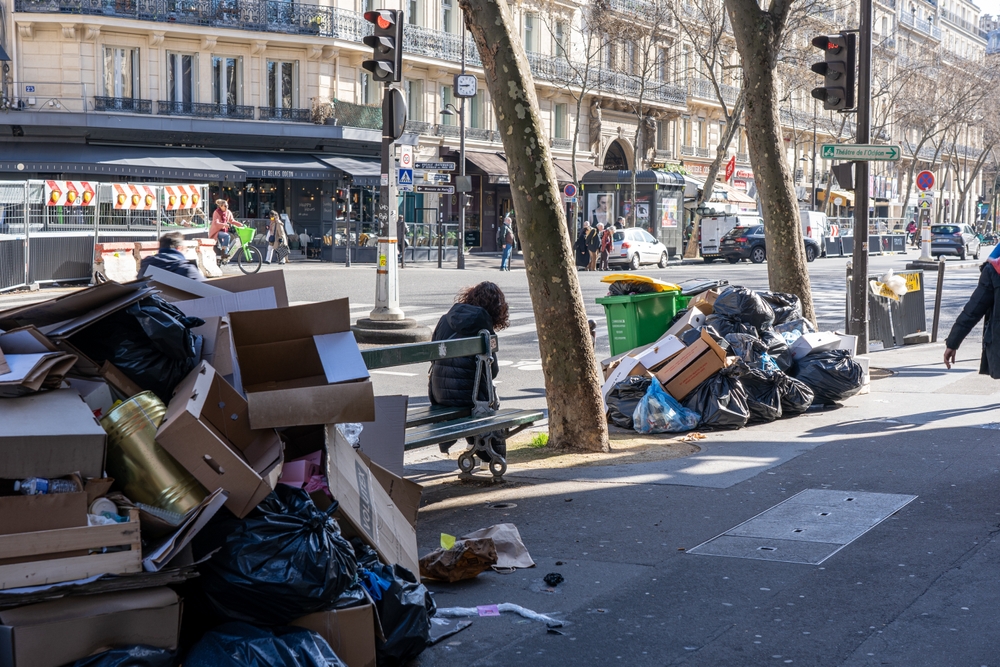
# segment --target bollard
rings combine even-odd
[[[197,264],[202,274],[208,277],[221,277],[223,273],[217,262],[217,257],[215,252],[216,240],[208,238],[194,239],[198,242],[197,251]]]
[[[943,283],[945,270],[945,261],[942,256],[939,260],[937,272],[937,287],[935,297],[931,343],[937,342],[940,315],[942,298]]]
[[[138,272],[133,250],[133,243],[96,243],[95,248],[95,254],[93,272],[93,279],[95,284],[99,282],[98,275],[106,280],[121,283],[136,280]]]

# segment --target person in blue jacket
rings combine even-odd
[[[150,267],[155,267],[198,281],[204,281],[205,277],[193,262],[185,257],[180,249],[184,240],[183,235],[179,232],[170,232],[161,236],[159,240],[159,249],[157,254],[141,259],[138,278],[143,278]]]

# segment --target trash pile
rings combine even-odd
[[[696,290],[675,288],[673,298],[686,302],[656,342],[601,361],[605,382],[602,389],[609,424],[641,433],[680,433],[694,430],[733,429],[801,414],[814,405],[832,405],[865,390],[869,382],[867,357],[855,357],[856,337],[830,332],[817,332],[803,314],[800,300],[794,295],[702,282]],[[642,284],[633,277],[625,277],[623,283]]]
[[[415,523],[422,488],[394,474],[358,449],[360,424],[375,421],[375,399],[364,361],[351,332],[347,299],[289,307],[282,272],[230,277],[203,283],[153,269],[150,279],[123,283],[108,282],[47,301],[0,311],[0,638],[0,664],[22,667],[154,665],[200,667],[315,666],[384,667],[405,664],[431,643],[435,601],[419,580]]]

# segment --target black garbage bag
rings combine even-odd
[[[767,372],[771,372],[779,369],[773,358],[767,354],[767,345],[754,335],[733,333],[726,336],[725,340],[729,343],[732,355],[741,358],[749,368]]]
[[[426,587],[419,583],[411,572],[398,564],[390,567],[379,562],[377,554],[368,546],[356,539],[351,541],[359,555],[358,562],[363,578],[370,580],[366,575],[370,573],[389,584],[387,588],[378,588],[375,604],[385,641],[377,640],[375,648],[378,667],[398,667],[405,664],[420,654],[430,643],[431,618],[437,610],[432,596]]]
[[[703,382],[690,394],[682,402],[685,407],[701,415],[700,427],[712,429],[737,429],[745,426],[750,416],[746,391],[738,378],[745,370],[743,363],[736,363],[720,371]]]
[[[699,339],[703,331],[709,335],[721,347],[728,352],[730,347],[728,341],[713,327],[709,325],[705,325],[700,327],[690,329],[682,333],[679,338],[685,346],[689,346]]]
[[[236,522],[235,530],[227,536],[223,545],[200,569],[202,588],[211,605],[226,619],[268,625],[282,625],[307,614],[328,608],[355,581],[357,565],[351,544],[341,535],[338,524],[331,515],[337,508],[336,502],[325,512],[318,509],[304,490],[284,485],[279,485],[246,519]]]
[[[634,281],[628,281],[620,280],[610,284],[608,292],[608,296],[617,296],[652,293],[657,291],[654,285],[650,283]]]
[[[770,305],[756,292],[747,288],[736,286],[730,286],[721,292],[713,305],[714,313],[717,317],[729,319],[737,323],[749,325],[758,330],[773,326],[775,315]],[[740,333],[753,333],[749,331],[736,331]],[[730,332],[719,331],[725,335]]]
[[[759,331],[761,342],[765,345],[767,354],[774,360],[780,370],[786,372],[790,370],[795,362],[787,343],[782,335],[777,333],[773,328],[766,328]]]
[[[113,364],[142,389],[152,391],[165,403],[169,402],[177,385],[197,365],[201,355],[202,337],[192,333],[191,329],[205,324],[202,319],[186,316],[173,305],[154,295],[100,320],[72,337],[71,342],[97,363],[108,361]]]
[[[782,417],[782,406],[780,384],[777,376],[784,373],[766,373],[754,368],[743,373],[740,377],[740,381],[745,389],[747,396],[747,404],[750,414],[749,423],[767,423]]]
[[[757,329],[751,324],[736,317],[723,316],[718,314],[712,314],[706,317],[706,325],[714,328],[722,337],[734,334],[739,334],[757,336]]]
[[[802,305],[799,297],[793,294],[768,291],[757,291],[758,295],[771,307],[774,313],[774,324],[777,325],[795,319],[801,319],[803,315]]]
[[[784,373],[779,373],[774,376],[775,381],[778,386],[781,397],[782,416],[787,417],[801,414],[808,410],[814,399],[814,393],[806,384]]]
[[[610,424],[629,430],[634,429],[633,416],[636,408],[645,395],[651,383],[651,378],[644,376],[631,376],[618,383],[609,391],[606,402],[608,409],[607,417]]]
[[[208,632],[191,648],[184,661],[184,667],[347,667],[336,655],[322,636],[310,630],[295,627],[259,628],[246,623],[233,622],[222,625]]]
[[[137,645],[126,647],[115,648],[85,658],[72,663],[72,667],[175,667],[179,662],[176,652],[165,649],[142,645]]]
[[[810,354],[797,362],[794,376],[814,391],[814,402],[828,405],[841,401],[858,393],[863,386],[864,376],[863,368],[854,360],[849,351],[843,350],[830,350]]]
[[[803,318],[797,318],[783,322],[774,326],[775,331],[780,334],[796,332],[800,335],[807,333],[814,333],[816,330],[809,321]]]

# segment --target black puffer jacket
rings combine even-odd
[[[445,406],[458,407],[473,406],[473,391],[476,369],[476,359],[471,356],[432,362],[429,375],[429,396],[432,403]],[[472,337],[477,335],[484,329],[493,333],[493,324],[492,319],[486,310],[480,307],[466,304],[455,304],[439,321],[434,331],[432,341]],[[488,401],[488,390],[484,378],[479,387],[479,400]],[[495,354],[492,355],[491,374],[495,378],[498,372],[498,364]]]
[[[1000,341],[993,342],[992,338],[1000,329],[1000,308],[996,307],[1000,294],[1000,260],[991,260],[983,265],[979,282],[968,302],[956,320],[946,342],[947,348],[957,350],[965,338],[981,319],[984,319],[983,346],[980,374],[990,375],[994,379],[1000,379]]]

